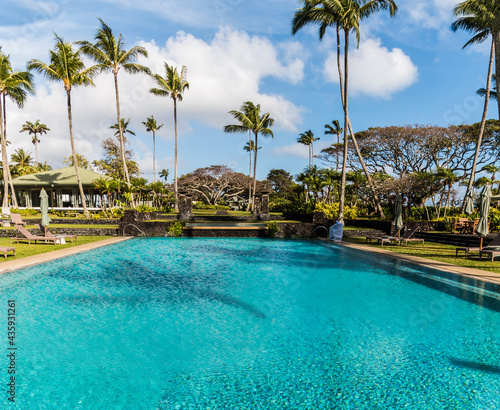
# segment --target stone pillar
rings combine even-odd
[[[268,221],[270,220],[269,209],[269,196],[267,195],[263,195],[261,199],[261,207],[259,217],[259,219],[264,221]]]
[[[179,205],[179,212],[180,212],[179,216],[179,220],[182,221],[188,221],[191,216],[193,216],[192,209],[192,199],[189,197],[185,198],[182,198]]]
[[[260,215],[261,203],[260,198],[255,197],[252,211],[253,215]]]

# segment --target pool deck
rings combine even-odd
[[[477,269],[463,267],[443,262],[428,259],[411,255],[403,254],[380,248],[371,247],[360,244],[356,244],[343,241],[340,245],[343,246],[377,254],[381,254],[396,259],[413,263],[422,266],[447,272],[450,272],[458,275],[475,279],[495,284],[500,284],[500,273],[490,272]]]
[[[84,252],[126,240],[131,239],[131,237],[115,237],[113,238],[106,239],[69,248],[56,250],[15,260],[4,262],[0,264],[0,274],[27,267],[32,266],[68,256]]]

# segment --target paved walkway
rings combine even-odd
[[[443,262],[428,259],[411,255],[403,254],[380,248],[375,248],[360,244],[351,243],[343,241],[342,246],[361,250],[374,253],[383,254],[389,257],[409,262],[426,267],[456,274],[461,276],[468,277],[496,284],[500,284],[500,273],[490,272],[477,269],[463,267]]]
[[[130,237],[115,237],[99,241],[90,243],[72,247],[70,248],[57,250],[27,257],[16,260],[7,261],[0,264],[0,274],[1,274],[18,269],[27,267],[47,262],[67,256],[76,254],[98,248],[130,239]]]

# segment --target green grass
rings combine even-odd
[[[49,230],[52,228],[74,228],[76,229],[81,228],[96,229],[103,228],[118,229],[119,225],[99,225],[91,224],[93,225],[83,224],[51,224],[48,226]],[[28,229],[35,229],[36,227],[35,225],[31,225],[30,226],[29,221],[24,220],[29,224],[25,227]],[[10,227],[6,227],[0,228],[1,231],[1,229],[10,230],[15,230],[15,227],[11,226]]]
[[[16,257],[11,256],[11,253],[8,253],[8,257],[5,259],[1,253],[0,258],[0,263],[12,260],[40,254],[62,249],[70,248],[76,246],[99,241],[111,238],[110,236],[79,236],[77,241],[72,242],[68,240],[67,244],[59,245],[55,245],[51,243],[46,243],[40,242],[36,244],[28,244],[27,242],[23,242],[10,244],[9,238],[0,238],[0,246],[5,247],[16,247]]]
[[[455,255],[455,250],[457,246],[430,242],[426,242],[424,245],[410,242],[407,246],[395,244],[381,246],[374,243],[366,243],[364,237],[359,238],[344,238],[343,241],[366,245],[371,247],[380,248],[403,254],[411,255],[464,267],[478,269],[486,271],[500,273],[500,259],[496,260],[492,263],[490,259],[484,257],[480,261],[478,252],[470,252],[468,260],[462,251],[457,258]]]

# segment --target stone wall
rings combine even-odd
[[[49,226],[49,231],[56,235],[67,235],[90,236],[118,236],[118,229],[112,228],[52,228]],[[0,229],[0,237],[24,237],[21,233],[15,229]],[[34,235],[41,235],[41,232],[36,228],[31,229],[27,229]]]

